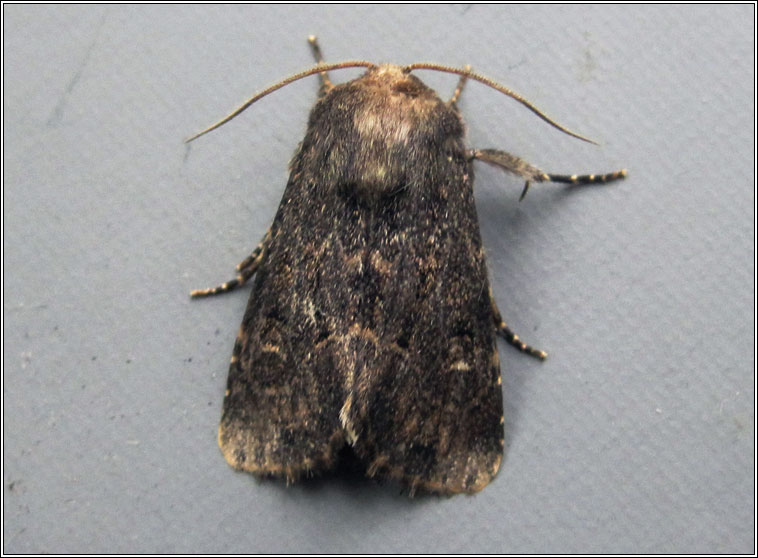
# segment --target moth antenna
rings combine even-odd
[[[571,130],[561,125],[549,117],[534,105],[530,102],[518,94],[502,85],[484,76],[473,72],[468,69],[462,69],[444,66],[431,63],[416,63],[404,67],[404,70],[408,72],[419,69],[433,70],[461,75],[484,84],[514,99],[526,107],[544,121],[561,131],[571,136],[586,142],[598,145],[598,143]]]
[[[203,135],[218,128],[231,120],[237,116],[258,100],[275,91],[293,82],[312,75],[321,73],[332,70],[357,67],[370,67],[375,65],[367,61],[346,61],[346,62],[323,64],[317,64],[316,66],[288,77],[277,83],[258,93],[249,99],[227,116],[207,128],[185,140],[185,143],[189,143]]]

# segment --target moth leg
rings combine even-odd
[[[626,168],[608,174],[568,175],[548,174],[522,159],[503,151],[490,149],[472,150],[467,153],[471,159],[477,159],[506,171],[522,177],[526,180],[524,188],[519,201],[524,198],[532,181],[537,182],[549,182],[564,183],[576,185],[582,184],[605,183],[625,178],[627,174]]]
[[[454,107],[456,106],[462,92],[464,86],[468,80],[468,76],[464,75],[461,75],[456,88],[453,95],[449,101],[449,105]],[[470,65],[466,65],[464,69],[468,71],[472,70]]]
[[[493,317],[497,334],[504,338],[508,343],[520,351],[531,356],[541,360],[545,360],[547,356],[546,352],[535,348],[524,343],[519,337],[503,320],[493,296],[490,291],[490,297],[493,313]]]
[[[228,292],[243,285],[253,276],[265,257],[266,253],[266,249],[271,236],[270,228],[262,240],[249,256],[236,266],[238,273],[235,278],[216,287],[211,288],[194,290],[189,293],[192,298],[200,298]]]
[[[324,63],[324,58],[316,37],[312,35],[307,38],[315,59],[318,65]],[[332,89],[334,88],[334,84],[330,80],[328,76],[328,72],[323,72],[319,74],[321,81],[321,85],[318,97],[321,98]]]

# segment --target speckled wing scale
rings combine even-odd
[[[465,150],[463,123],[455,104],[464,79],[450,102],[445,102],[406,69],[390,65],[370,66],[364,75],[348,83],[334,86],[323,72],[320,98],[311,113],[306,135],[290,165],[290,177],[274,221],[260,246],[240,265],[238,278],[220,287],[193,292],[196,297],[234,289],[254,275],[254,285],[232,356],[218,440],[227,461],[237,469],[294,480],[331,467],[346,443],[365,464],[368,475],[399,480],[411,488],[441,493],[476,492],[489,483],[500,467],[503,450],[503,405],[496,336],[499,332],[520,350],[543,358],[544,354],[522,343],[502,321],[491,297],[473,195],[473,160],[498,157],[490,153]]]

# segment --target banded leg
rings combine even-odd
[[[585,184],[606,183],[625,178],[627,174],[626,169],[604,174],[572,175],[562,175],[546,173],[522,159],[503,151],[491,149],[472,150],[468,153],[470,158],[479,160],[526,179],[525,185],[519,200],[524,198],[532,181],[537,182],[551,182],[572,184],[576,185]]]
[[[530,356],[543,360],[547,359],[547,353],[524,343],[514,331],[510,329],[503,320],[491,292],[490,293],[490,298],[493,311],[493,316],[497,334],[504,338],[508,343],[520,351]]]
[[[194,290],[189,293],[192,298],[200,298],[219,294],[231,291],[243,285],[253,276],[265,257],[266,253],[266,249],[271,236],[270,228],[264,237],[252,253],[239,264],[236,267],[238,274],[235,278],[216,287],[211,288]]]
[[[468,80],[468,76],[464,75],[461,75],[456,88],[449,102],[450,106],[456,106],[462,92],[464,86]],[[466,71],[470,71],[471,67],[472,66],[466,65],[465,68]]]
[[[325,63],[322,52],[318,43],[317,37],[312,35],[307,38],[317,64]],[[321,84],[319,92],[319,98],[323,97],[324,95],[334,87],[328,76],[328,72],[323,72],[319,74],[321,80]]]

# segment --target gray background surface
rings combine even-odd
[[[4,385],[4,552],[753,552],[754,548],[754,6],[221,6],[3,6],[4,20]],[[501,344],[507,438],[504,464],[496,480],[475,497],[409,499],[396,487],[342,473],[294,487],[259,481],[228,468],[215,443],[229,356],[249,290],[206,301],[189,301],[187,291],[231,278],[234,266],[257,243],[272,219],[285,184],[287,163],[303,133],[318,84],[315,78],[296,83],[257,104],[236,121],[185,148],[181,140],[222,116],[254,92],[312,63],[305,37],[318,34],[328,60],[431,61],[458,66],[468,64],[526,96],[558,121],[601,142],[596,147],[562,135],[507,98],[481,85],[470,83],[460,104],[469,127],[470,146],[504,148],[551,172],[605,172],[627,166],[630,178],[614,186],[568,190],[555,185],[535,186],[520,205],[521,181],[478,164],[476,198],[495,296],[506,319],[525,340],[551,353],[542,365]],[[418,72],[446,98],[455,87],[455,76]],[[345,70],[331,77],[340,82],[359,73]]]

